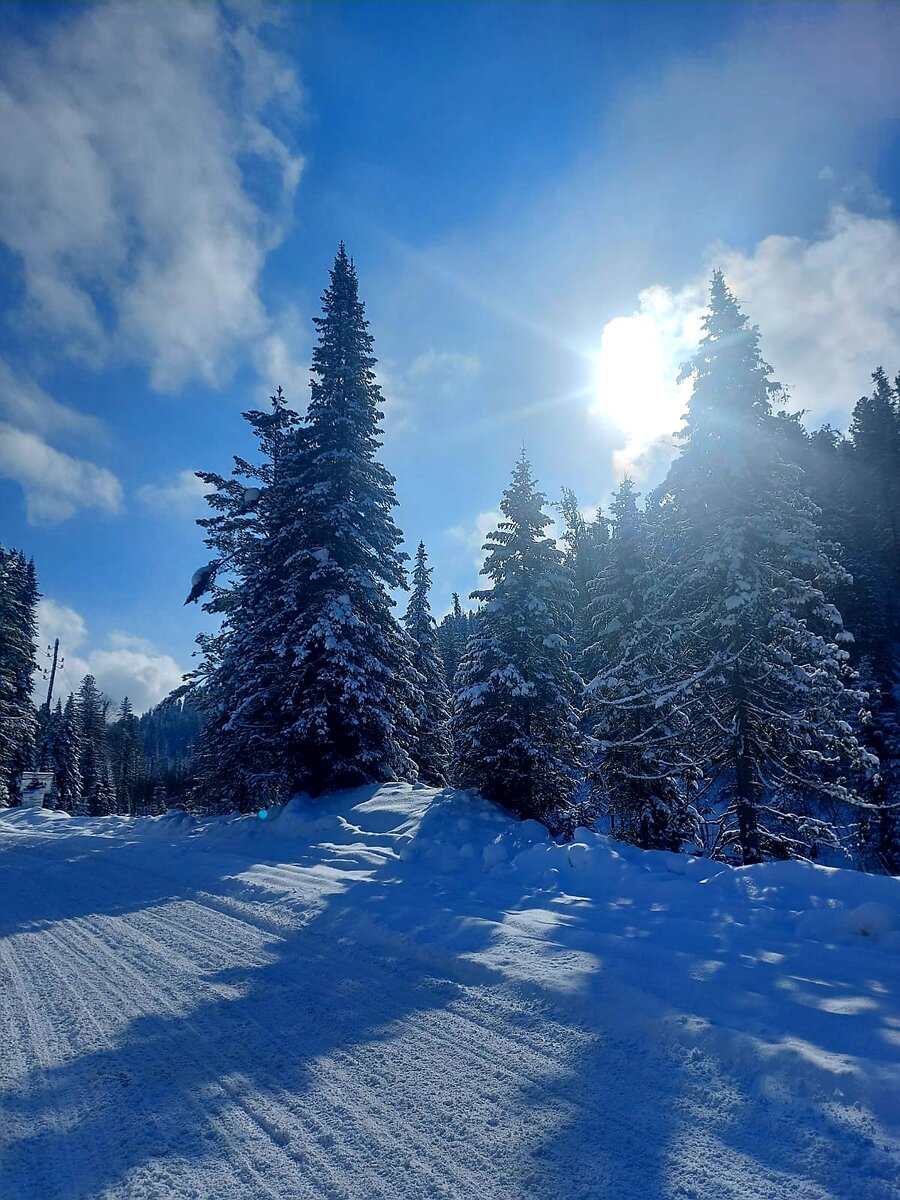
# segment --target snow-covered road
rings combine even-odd
[[[605,844],[560,848],[465,798],[400,787],[338,799],[314,813],[294,806],[269,821],[74,821],[57,815],[0,814],[0,1196],[3,1200],[341,1198],[443,1197],[508,1200],[654,1200],[665,1197],[884,1200],[899,1196],[900,950],[891,915],[900,883],[787,864],[692,879],[693,864],[666,856],[619,855]]]

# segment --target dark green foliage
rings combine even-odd
[[[341,245],[325,295],[312,364],[312,392],[306,420],[301,424],[277,392],[271,414],[245,414],[261,442],[262,463],[255,467],[237,458],[234,475],[257,479],[263,494],[250,512],[245,511],[240,481],[204,473],[215,489],[209,500],[218,515],[206,520],[207,540],[230,581],[217,584],[206,610],[224,614],[222,632],[201,642],[206,662],[193,681],[207,721],[198,748],[198,794],[206,792],[222,804],[246,808],[286,797],[301,789],[315,794],[336,787],[416,776],[410,752],[416,736],[420,678],[412,665],[409,639],[394,618],[389,590],[406,586],[402,537],[393,522],[394,480],[377,459],[381,396],[373,371],[375,360],[353,265]]]
[[[285,798],[284,775],[279,757],[279,715],[263,701],[286,668],[277,608],[277,585],[286,569],[284,545],[276,540],[299,500],[284,478],[286,460],[295,460],[300,448],[299,415],[290,409],[280,387],[272,397],[270,411],[251,410],[243,414],[260,446],[260,459],[255,465],[237,456],[230,479],[210,472],[197,473],[214,489],[206,497],[215,514],[198,522],[206,531],[206,541],[222,567],[204,609],[223,617],[219,633],[197,638],[205,659],[192,679],[191,697],[203,713],[203,726],[197,737],[191,793],[195,803],[245,811]],[[260,486],[260,500],[248,508],[243,497],[248,480]],[[165,781],[170,797],[181,790],[171,777]]]
[[[145,769],[145,763],[139,723],[129,699],[125,696],[119,705],[115,719],[108,729],[109,754],[112,770],[112,781],[118,801],[118,811],[133,815],[138,811],[139,788]]]
[[[473,788],[524,817],[534,817],[554,827],[562,823],[576,785],[581,754],[576,707],[581,687],[572,665],[573,585],[562,555],[545,531],[553,520],[542,510],[547,498],[537,490],[528,459],[522,454],[500,505],[504,519],[485,545],[487,556],[482,572],[492,581],[492,588],[472,594],[484,603],[457,674],[453,716],[454,778],[460,786]]]
[[[275,715],[278,725],[275,743],[288,790],[317,794],[334,788],[416,777],[411,752],[415,741],[421,680],[412,665],[409,640],[393,616],[389,589],[406,587],[402,536],[393,521],[394,479],[378,460],[381,394],[374,375],[373,343],[358,292],[357,273],[342,244],[323,298],[323,315],[315,320],[319,339],[313,353],[311,397],[302,437],[291,437],[286,447],[281,525],[274,539],[273,558],[280,568],[271,589],[275,607],[270,633],[262,632],[274,678],[258,687],[248,706],[251,722],[257,714]]]
[[[434,786],[443,786],[447,783],[451,752],[450,725],[450,695],[446,680],[444,664],[438,649],[435,621],[431,613],[429,598],[432,568],[428,567],[425,546],[421,541],[417,549],[412,577],[413,587],[404,620],[405,628],[411,639],[413,667],[422,680],[420,697],[415,713],[418,723],[412,755],[417,765],[419,781]]]
[[[459,664],[465,652],[467,642],[474,626],[475,614],[463,612],[458,593],[454,592],[452,596],[452,610],[438,623],[437,640],[444,664],[447,683],[452,693]]]
[[[584,655],[587,684],[584,722],[593,740],[590,773],[598,806],[608,814],[613,835],[648,849],[680,850],[684,842],[698,840],[698,817],[687,799],[687,787],[695,778],[684,752],[688,731],[685,694],[679,686],[681,661],[671,622],[660,615],[665,611],[665,595],[659,584],[665,577],[653,541],[654,526],[639,508],[632,480],[625,479],[612,500],[609,536],[595,577],[589,584],[590,601],[584,614],[594,639]]]
[[[79,727],[80,749],[80,771],[82,779],[82,796],[78,811],[84,810],[90,815],[107,815],[116,811],[116,798],[109,752],[108,733],[108,720],[109,700],[99,690],[93,675],[87,674],[82,681],[76,699]]]
[[[559,508],[565,522],[565,531],[562,539],[565,546],[565,560],[573,581],[575,613],[574,620],[574,635],[577,654],[582,654],[593,640],[592,633],[592,622],[587,612],[590,601],[590,586],[600,573],[604,559],[604,553],[609,536],[609,523],[598,510],[594,519],[588,522],[581,510],[575,493],[570,489],[564,487]]]

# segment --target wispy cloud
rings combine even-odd
[[[0,416],[16,427],[42,437],[63,437],[70,436],[95,442],[106,441],[106,428],[101,421],[55,400],[32,379],[13,370],[9,364],[0,359]]]
[[[37,525],[53,524],[71,518],[80,508],[96,508],[109,513],[116,513],[122,505],[122,487],[116,476],[105,468],[54,449],[38,436],[4,423],[0,423],[0,476],[16,481],[24,490],[28,522]]]
[[[70,353],[99,364],[113,354],[146,362],[155,388],[172,392],[194,377],[216,385],[226,379],[240,350],[267,332],[269,321],[257,289],[263,261],[283,232],[300,175],[301,160],[265,121],[272,105],[297,105],[300,93],[293,72],[263,43],[258,9],[161,2],[93,5],[74,10],[28,43],[8,38],[0,66],[0,238],[22,264],[26,318],[51,330]],[[250,196],[243,173],[249,166],[276,199],[264,208]]]
[[[386,421],[392,434],[419,429],[420,420],[437,402],[451,408],[469,389],[481,370],[480,360],[473,355],[452,351],[439,351],[428,349],[404,363],[389,359],[379,361],[376,369],[377,377],[385,398]]]
[[[410,380],[438,378],[444,387],[452,385],[452,381],[461,377],[478,375],[481,368],[480,360],[473,355],[429,349],[412,360],[407,370],[407,376]]]
[[[288,304],[271,321],[267,332],[256,345],[253,355],[254,365],[260,382],[258,392],[261,402],[280,386],[284,390],[289,406],[298,411],[304,411],[309,397],[310,359],[312,348],[312,326],[308,319],[303,317],[296,305]]]
[[[55,448],[50,442],[58,440],[86,444],[92,449],[108,440],[106,428],[102,422],[53,399],[32,379],[15,371],[0,358],[0,477],[19,483],[25,495],[27,516],[31,524],[44,525],[66,520],[82,508],[95,508],[111,513],[120,510],[122,499],[121,485],[113,472],[88,460]]]
[[[203,499],[209,490],[208,485],[198,478],[194,470],[188,468],[163,481],[145,484],[138,488],[137,497],[143,504],[155,510],[179,517],[195,515],[203,509]]]
[[[504,518],[499,510],[489,510],[478,513],[471,524],[452,526],[445,531],[445,536],[454,542],[467,548],[471,553],[471,562],[480,572],[485,556],[483,547],[488,535],[495,530]]]

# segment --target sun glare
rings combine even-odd
[[[603,328],[599,350],[594,357],[593,412],[616,426],[624,434],[623,446],[616,454],[616,466],[623,470],[634,470],[641,456],[656,442],[672,435],[680,425],[690,394],[690,382],[677,383],[681,364],[695,344],[699,333],[699,316],[674,304],[672,295],[664,288],[652,288],[641,294],[641,310],[628,317],[615,318]]]

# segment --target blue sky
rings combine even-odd
[[[304,404],[313,317],[337,243],[343,237],[357,262],[388,403],[383,457],[398,478],[399,522],[411,546],[424,537],[435,565],[435,610],[477,585],[478,547],[523,440],[549,495],[572,485],[585,506],[601,505],[626,469],[647,485],[663,472],[685,396],[676,368],[695,342],[709,268],[720,264],[761,331],[769,360],[811,422],[843,424],[875,365],[900,370],[900,21],[895,5],[573,3],[260,4],[0,5],[0,541],[34,554],[43,591],[42,636],[62,636],[68,687],[89,667],[115,698],[127,690],[141,707],[162,697],[187,667],[203,614],[182,605],[190,573],[206,556],[193,520],[204,506],[191,470],[227,470],[231,455],[252,449],[239,414],[281,384],[298,407]]]

